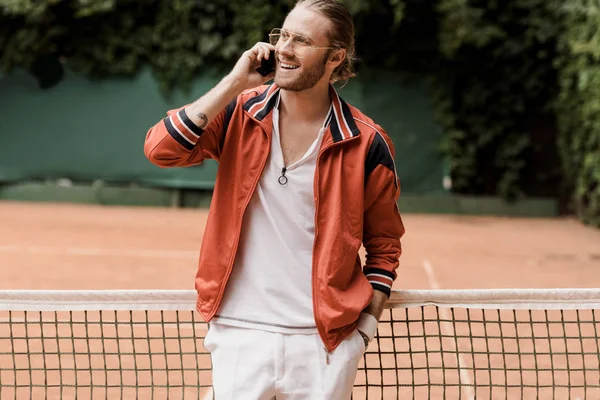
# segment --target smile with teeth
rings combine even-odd
[[[282,68],[290,70],[296,69],[300,66],[296,65],[289,64],[282,62],[280,62],[280,65]]]

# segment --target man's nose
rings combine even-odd
[[[288,39],[288,40],[282,43],[278,49],[278,52],[289,57],[293,57],[295,55],[293,50],[293,46],[291,38]]]

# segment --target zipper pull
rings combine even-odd
[[[278,179],[279,184],[282,185],[286,185],[288,181],[288,179],[285,175],[286,171],[287,171],[286,167],[282,167],[281,174]]]
[[[326,364],[329,365],[329,352],[325,346],[324,348],[325,354]]]

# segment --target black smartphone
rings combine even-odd
[[[271,50],[269,55],[269,59],[267,59],[263,58],[261,61],[261,65],[255,70],[263,76],[266,76],[270,74],[275,71],[276,62],[275,57],[275,51]]]

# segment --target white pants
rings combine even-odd
[[[365,350],[364,342],[357,330],[345,340],[331,353],[327,354],[319,335],[298,335],[284,334],[234,327],[212,323],[204,341],[204,346],[211,354],[213,369],[213,387],[216,400],[293,400],[317,400],[345,400],[350,399],[357,372],[358,364]]]

